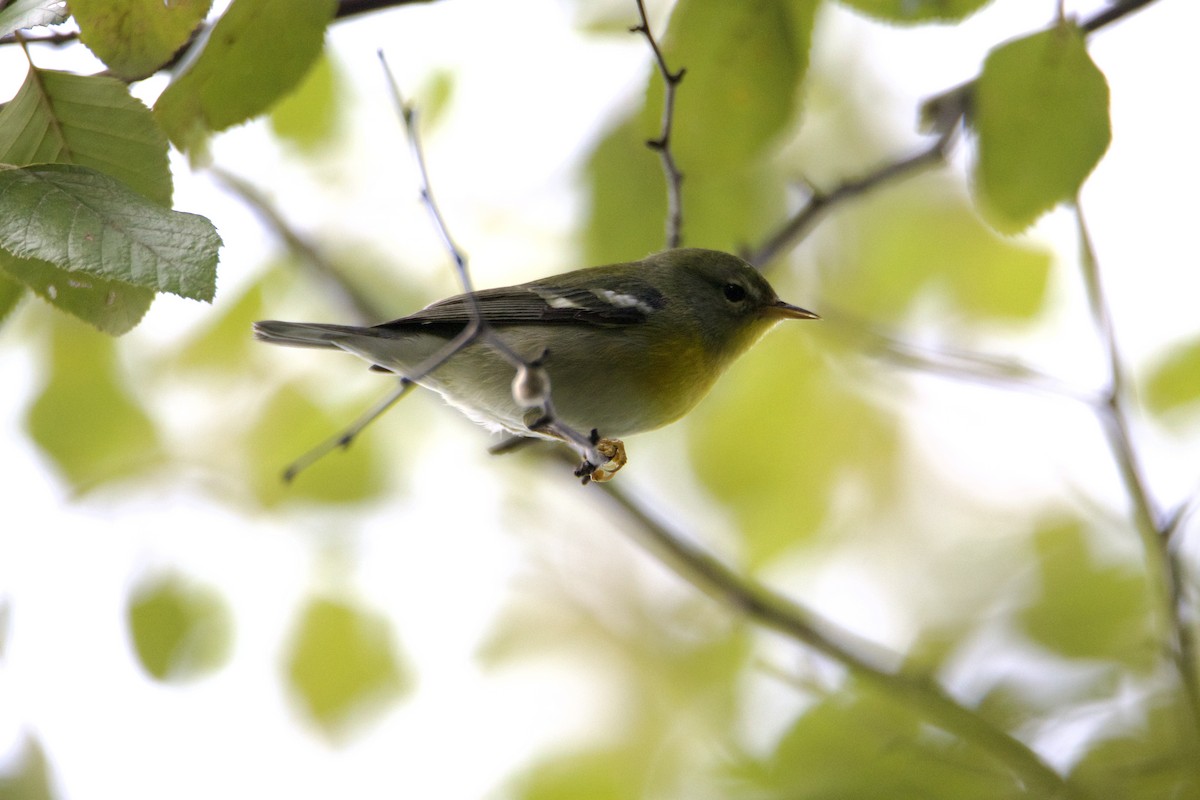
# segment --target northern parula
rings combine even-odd
[[[714,250],[685,248],[660,252],[639,261],[581,269],[517,285],[474,292],[479,314],[515,354],[544,368],[557,420],[577,431],[598,431],[605,436],[601,452],[611,461],[591,476],[606,481],[625,461],[620,437],[661,427],[681,417],[699,402],[723,371],[773,325],[783,319],[818,319],[817,314],[782,301],[759,271],[736,256]],[[473,310],[468,294],[441,300],[411,315],[370,327],[275,321],[255,322],[254,331],[258,339],[274,344],[342,349],[398,376],[419,368],[471,323]],[[504,430],[522,437],[554,438],[535,426],[539,411],[520,404],[514,395],[514,366],[487,344],[476,340],[416,382],[435,391],[474,420],[494,430]]]

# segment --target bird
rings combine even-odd
[[[584,268],[512,286],[480,290],[443,299],[405,317],[371,326],[263,320],[253,324],[255,338],[271,344],[346,351],[367,361],[376,370],[411,378],[492,431],[504,431],[516,437],[570,440],[563,430],[590,432],[590,442],[607,462],[600,464],[585,462],[577,472],[584,480],[608,481],[627,461],[622,438],[661,427],[687,414],[708,392],[722,373],[776,323],[788,319],[820,319],[818,314],[783,301],[760,272],[741,258],[725,252],[699,248],[674,248],[635,261]],[[484,335],[473,339],[424,374],[418,374],[476,321],[476,314],[500,345]]]

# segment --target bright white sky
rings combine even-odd
[[[554,545],[496,529],[505,495],[490,477],[475,430],[438,418],[444,448],[426,449],[422,473],[403,497],[360,518],[272,519],[221,509],[187,488],[161,487],[156,494],[72,501],[20,428],[38,379],[35,360],[16,330],[29,323],[26,313],[0,331],[0,477],[6,522],[0,536],[0,597],[13,607],[9,639],[0,666],[0,765],[28,730],[44,743],[66,797],[197,798],[220,796],[479,797],[546,744],[585,735],[604,715],[605,695],[581,665],[549,664],[485,675],[472,660],[481,637],[534,550]],[[212,151],[222,167],[272,184],[283,211],[303,230],[344,230],[403,243],[410,264],[425,253],[429,285],[453,291],[443,252],[416,201],[416,185],[374,54],[380,45],[409,92],[441,68],[456,74],[455,104],[427,151],[437,192],[458,239],[471,252],[477,286],[514,281],[573,267],[569,226],[579,202],[570,181],[599,126],[638,92],[650,62],[637,37],[580,38],[571,29],[573,4],[548,0],[442,0],[335,26],[330,42],[359,102],[353,122],[359,160],[329,164],[310,174],[280,160],[258,124],[219,137]],[[1092,52],[1111,84],[1115,142],[1084,195],[1123,345],[1135,363],[1196,328],[1197,111],[1182,86],[1197,74],[1195,32],[1200,29],[1200,5],[1188,0],[1164,0],[1094,39]],[[297,604],[315,585],[342,585],[335,576],[313,574],[316,553],[343,547],[357,564],[349,582],[360,596],[392,617],[420,681],[420,689],[367,735],[337,750],[297,725],[276,666]],[[858,62],[906,124],[920,99],[974,75],[988,47],[1046,23],[1053,1],[1001,0],[959,29],[891,30],[838,11],[824,16],[815,68]],[[219,589],[238,615],[233,659],[220,673],[180,689],[144,680],[127,645],[122,613],[129,585],[149,570],[174,565]],[[180,169],[175,206],[213,217],[225,241],[219,295],[230,296],[276,248],[237,203]],[[211,312],[207,306],[163,297],[130,342],[142,352],[166,349]],[[1152,481],[1173,500],[1196,488],[1195,447],[1149,430]],[[945,421],[961,414],[954,397],[933,387],[913,425],[953,464],[965,463]],[[1002,493],[1065,480],[1056,461],[1039,473],[1023,460],[994,485]],[[0,51],[0,97],[12,96],[24,73],[16,47]],[[453,531],[440,522],[447,487],[472,487],[471,503],[456,501]],[[869,633],[878,619],[845,603],[841,619]],[[1038,235],[1070,242],[1070,220],[1049,219]],[[720,528],[721,514],[692,510],[699,530]],[[355,175],[360,179],[324,186],[322,174]],[[1069,11],[1093,12],[1101,2],[1068,2]],[[184,427],[193,408],[180,408],[171,421]],[[59,57],[38,52],[39,65],[52,66]],[[997,440],[1012,432],[998,424]]]

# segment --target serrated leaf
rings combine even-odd
[[[7,36],[15,31],[37,26],[54,25],[64,22],[68,17],[65,0],[15,0],[0,11],[0,36]]]
[[[104,174],[80,166],[48,164],[0,171],[0,246],[19,257],[43,259],[63,269],[206,301],[211,300],[215,291],[216,267],[220,239],[211,223],[205,217],[164,209]]]
[[[15,97],[0,112],[0,163],[22,166],[46,163],[70,163],[92,168],[108,175],[163,206],[171,206],[172,180],[167,157],[167,141],[149,109],[130,95],[126,84],[112,78],[100,76],[83,76],[49,70],[30,69],[25,81]]]
[[[78,492],[150,469],[160,462],[161,456],[154,424],[138,402],[129,392],[117,372],[114,344],[111,338],[73,322],[67,317],[57,316],[52,327],[52,346],[48,360],[49,376],[27,413],[25,424],[30,437]]]
[[[0,271],[15,279],[38,295],[47,302],[106,333],[116,336],[127,332],[138,324],[149,308],[155,296],[153,291],[118,281],[107,280],[82,273],[66,271],[39,259],[18,258],[0,250]]]
[[[1166,414],[1200,404],[1200,337],[1175,347],[1153,366],[1147,379],[1143,398],[1148,408],[1155,414]]]
[[[1066,22],[1055,28],[997,46],[988,56],[975,87],[971,123],[979,139],[974,170],[974,184],[977,200],[987,219],[1002,232],[1019,232],[1060,202],[1071,201],[1107,149],[1111,136],[1108,108],[1109,92],[1105,77],[1090,58],[1082,30]]]
[[[375,716],[410,690],[413,680],[400,658],[388,620],[377,613],[335,599],[317,598],[309,601],[303,610],[286,659],[287,682],[309,716],[326,735],[338,736],[347,732],[351,724],[366,716]]]
[[[338,103],[344,93],[340,76],[328,54],[323,54],[315,63],[298,87],[273,107],[270,114],[270,124],[276,135],[305,150],[310,150],[330,141],[337,130],[339,111]]]
[[[883,21],[899,24],[910,24],[926,22],[951,22],[963,19],[987,5],[992,0],[838,0],[841,4]]]
[[[1148,668],[1158,657],[1152,633],[1153,614],[1147,604],[1147,589],[1144,575],[1134,565],[1102,564],[1089,552],[1082,524],[1069,520],[1046,525],[1035,537],[1041,589],[1019,618],[1024,629],[1035,641],[1069,658],[1115,660],[1140,668]]]
[[[321,52],[325,28],[334,15],[336,0],[313,0],[298,7],[294,0],[235,0],[211,30],[198,57],[164,91],[155,105],[155,113],[173,143],[182,150],[190,149],[202,142],[208,133],[220,131],[261,114],[300,82]]]
[[[231,622],[228,611],[221,597],[211,590],[173,576],[157,578],[138,587],[132,592],[127,613],[127,621],[139,662],[150,675],[159,681],[178,681],[198,677],[219,667],[227,658],[230,644]]]
[[[80,37],[84,44],[117,75],[128,80],[136,80],[149,76],[171,59],[186,42],[211,7],[211,0],[86,0],[71,0],[70,9],[80,28]]]

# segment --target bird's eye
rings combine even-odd
[[[724,295],[727,300],[733,303],[739,303],[745,299],[747,294],[745,287],[736,283],[726,283],[723,288]]]

